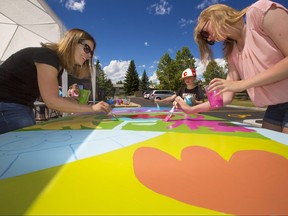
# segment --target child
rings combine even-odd
[[[155,103],[173,102],[176,97],[179,96],[190,106],[192,106],[203,103],[204,101],[204,97],[203,90],[199,86],[195,84],[196,76],[196,72],[195,70],[191,68],[186,68],[182,73],[180,80],[184,80],[186,87],[183,87],[178,90],[177,93],[171,96],[161,100],[155,99]]]

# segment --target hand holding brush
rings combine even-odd
[[[172,116],[176,107],[174,104],[173,106],[164,120],[166,122],[168,122]]]

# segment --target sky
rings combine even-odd
[[[240,10],[255,2],[255,0],[153,0],[46,0],[46,2],[62,22],[67,29],[78,28],[88,31],[95,38],[97,45],[94,58],[94,61],[99,60],[104,71],[108,78],[114,83],[121,80],[123,81],[131,60],[133,59],[140,78],[145,70],[150,80],[157,83],[157,77],[155,73],[157,69],[159,61],[164,54],[168,53],[172,59],[175,59],[176,52],[180,50],[184,47],[188,47],[191,53],[196,59],[196,67],[197,75],[201,77],[205,69],[199,59],[200,55],[196,44],[193,38],[193,32],[197,22],[198,17],[202,10],[213,4],[226,4],[238,10]],[[216,61],[220,66],[224,66],[225,63],[222,57],[222,43],[216,43],[213,47],[214,57]],[[278,3],[288,7],[288,0],[277,0]]]

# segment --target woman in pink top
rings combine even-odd
[[[246,89],[254,105],[260,107],[267,107],[262,127],[281,132],[288,133],[288,27],[288,10],[283,6],[275,2],[264,0],[260,0],[240,12],[226,5],[220,4],[213,5],[202,11],[198,19],[198,24],[195,29],[195,40],[198,45],[202,62],[206,62],[214,57],[210,47],[215,42],[224,41],[223,53],[225,58],[228,62],[228,71],[226,80],[218,78],[213,79],[208,86],[210,91],[219,89],[221,94],[223,94],[224,105],[231,103],[235,92],[240,92]],[[175,103],[180,108],[186,113],[193,113],[207,111],[211,109],[208,102],[193,107],[187,106],[181,98],[176,98]]]

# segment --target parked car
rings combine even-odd
[[[144,99],[149,99],[149,98],[151,91],[145,91],[143,94]]]
[[[161,100],[166,98],[175,94],[176,93],[170,90],[153,90],[150,95],[149,98],[149,100],[153,100],[157,99]]]

